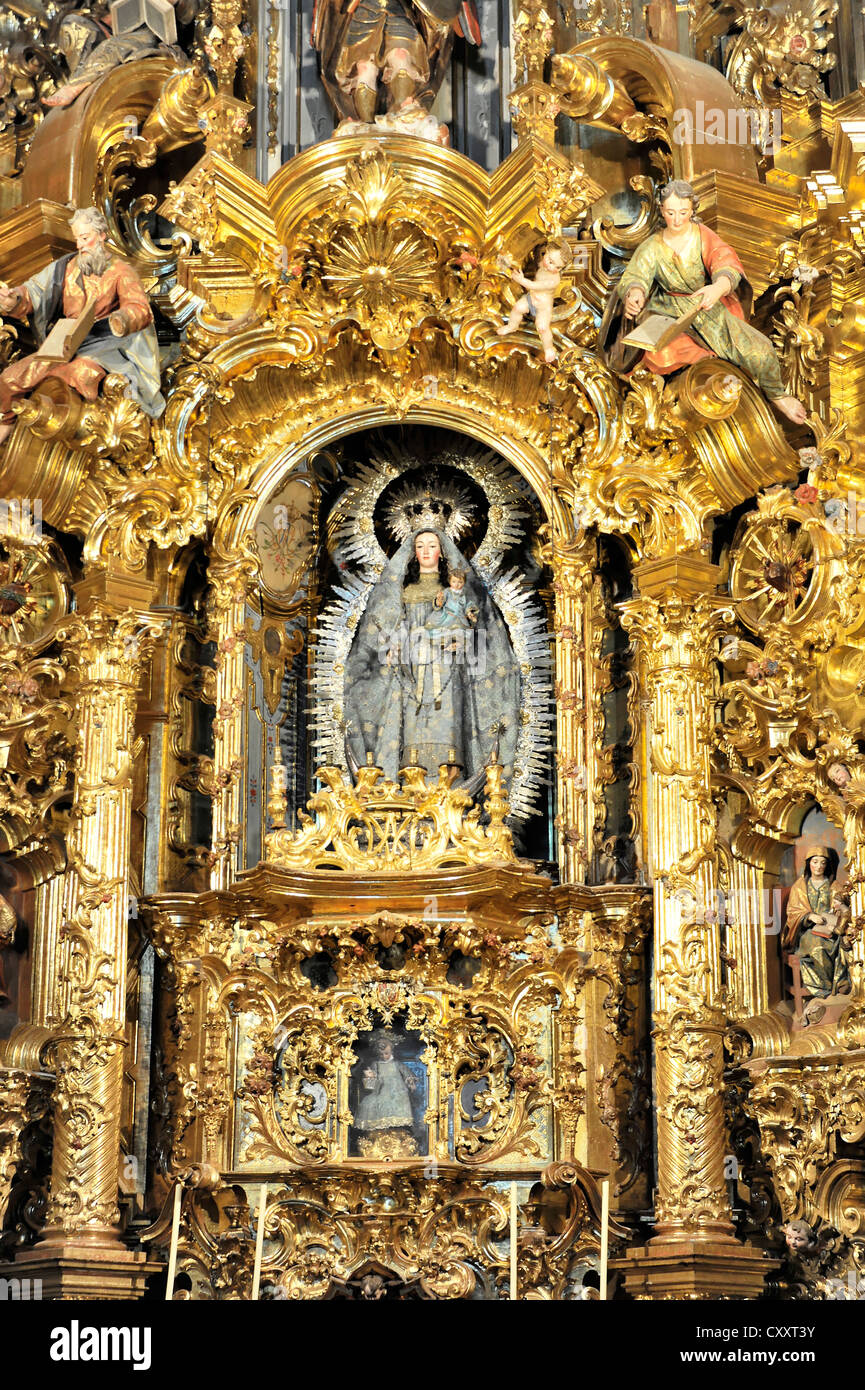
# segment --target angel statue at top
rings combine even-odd
[[[694,220],[699,198],[690,183],[673,179],[660,192],[660,208],[665,227],[639,244],[611,294],[600,329],[599,346],[612,369],[626,376],[640,363],[656,374],[666,375],[713,355],[748,371],[768,400],[796,425],[804,424],[807,414],[804,404],[789,393],[782,382],[779,358],[768,338],[745,321],[753,295],[736,252],[704,224]],[[674,319],[691,315],[692,310],[698,310],[686,329],[660,348],[644,351],[623,341],[646,311]]]
[[[373,123],[383,88],[388,112],[422,108],[428,112],[443,80],[456,33],[477,45],[482,41],[474,0],[316,0],[311,41],[319,53],[323,83],[341,119]]]

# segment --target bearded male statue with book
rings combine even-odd
[[[0,313],[20,319],[30,316],[41,348],[9,365],[0,375],[0,442],[4,441],[14,426],[13,401],[31,393],[45,378],[58,377],[87,401],[96,401],[101,380],[109,372],[127,378],[127,393],[152,419],[161,415],[166,405],[160,391],[160,359],[152,314],[143,285],[133,268],[106,248],[107,223],[96,207],[76,210],[70,222],[79,251],[60,258],[19,286],[0,289]]]

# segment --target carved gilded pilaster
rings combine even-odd
[[[17,1164],[21,1155],[20,1137],[28,1117],[28,1097],[30,1085],[29,1073],[15,1069],[11,1070],[0,1068],[0,1224],[5,1213]]]
[[[719,1004],[720,966],[718,927],[711,910],[716,900],[715,853],[715,814],[710,793],[710,740],[712,724],[712,655],[724,612],[713,592],[717,570],[699,556],[683,561],[653,563],[638,570],[643,597],[624,606],[623,623],[641,644],[651,727],[648,764],[650,859],[655,911],[655,1033],[657,1040],[656,1090],[658,1113],[666,1121],[658,1126],[657,1239],[714,1238],[732,1231],[724,1172],[724,1126],[722,1096],[724,1015]]]
[[[728,973],[729,1011],[731,1017],[743,1018],[761,1014],[769,1008],[769,999],[766,944],[768,931],[780,928],[780,922],[774,922],[771,904],[772,892],[763,887],[764,869],[737,857],[732,858],[727,896],[732,908],[727,913],[727,947],[736,965]]]
[[[592,740],[587,736],[588,700],[587,674],[590,669],[592,645],[587,601],[593,584],[590,552],[584,548],[564,551],[553,555],[554,590],[555,594],[557,749],[557,822],[560,872],[562,882],[586,883],[594,815],[592,809],[595,779],[590,777],[588,764],[593,748]]]
[[[62,950],[62,928],[65,881],[63,875],[58,874],[37,886],[35,900],[34,966],[32,980],[31,1018],[34,1024],[46,1025],[52,1016],[63,1017],[66,1012],[68,988],[59,964]]]
[[[245,560],[212,565],[211,586],[208,604],[211,632],[216,644],[215,717],[213,722],[214,758],[210,777],[203,768],[198,784],[213,797],[211,885],[214,889],[226,888],[233,878],[242,830],[241,790],[243,710],[245,673],[244,665],[245,617],[247,582],[252,562]]]
[[[645,1209],[648,1196],[648,1177],[651,1166],[650,1071],[647,1061],[646,938],[651,930],[652,906],[649,890],[628,885],[610,885],[596,889],[585,945],[590,949],[592,962],[586,989],[587,1041],[587,1072],[594,1082],[587,1087],[587,1150],[583,1161],[593,1170],[610,1173],[614,1210]]]
[[[217,94],[203,109],[208,150],[212,150],[236,162],[239,158],[248,126],[248,117],[251,110],[249,103],[237,99],[233,94],[236,67],[246,52],[247,41],[240,27],[243,17],[243,6],[240,0],[214,0],[211,9],[212,24],[205,37],[204,48],[216,74]]]
[[[149,924],[149,935],[159,955],[167,962],[166,982],[173,999],[167,1029],[164,1080],[170,1115],[162,1144],[166,1171],[178,1171],[189,1163],[206,1159],[222,1167],[231,1160],[225,1150],[225,1129],[231,1104],[229,1042],[230,1022],[217,1000],[219,980],[203,968],[202,961],[228,952],[233,935],[233,921],[219,914],[198,922],[194,896],[177,894],[160,897],[161,909],[155,912],[146,901],[142,907]]]
[[[117,1181],[124,1052],[126,966],[134,722],[138,679],[152,643],[137,611],[119,611],[91,598],[66,627],[67,653],[75,670],[74,709],[77,740],[65,911],[60,936],[65,953],[64,980],[67,990],[62,1014],[55,1012],[53,1023],[57,1033],[55,1131],[49,1222],[71,1235],[89,1240],[111,1238],[118,1222]]]
[[[551,145],[555,144],[555,121],[559,109],[557,97],[544,78],[544,69],[555,47],[555,21],[545,0],[519,0],[513,25],[514,41],[514,66],[516,85],[510,97],[515,132],[519,141],[533,135]]]

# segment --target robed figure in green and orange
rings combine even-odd
[[[644,240],[637,248],[612,291],[599,333],[599,348],[610,366],[621,375],[628,375],[639,364],[663,377],[710,356],[732,363],[749,373],[768,400],[798,426],[806,422],[806,407],[784,386],[779,359],[771,340],[746,321],[753,295],[738,254],[718,235],[695,218],[698,198],[690,183],[674,179],[661,190],[659,202],[664,227]],[[660,314],[674,319],[683,317],[695,308],[699,309],[691,325],[659,351],[643,351],[626,343],[630,330],[648,314]]]

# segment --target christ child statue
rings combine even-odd
[[[451,570],[449,577],[449,586],[447,590],[441,590],[435,601],[435,608],[426,621],[425,626],[429,629],[463,628],[477,622],[478,610],[474,605],[470,605],[464,592],[466,575],[463,570]]]

